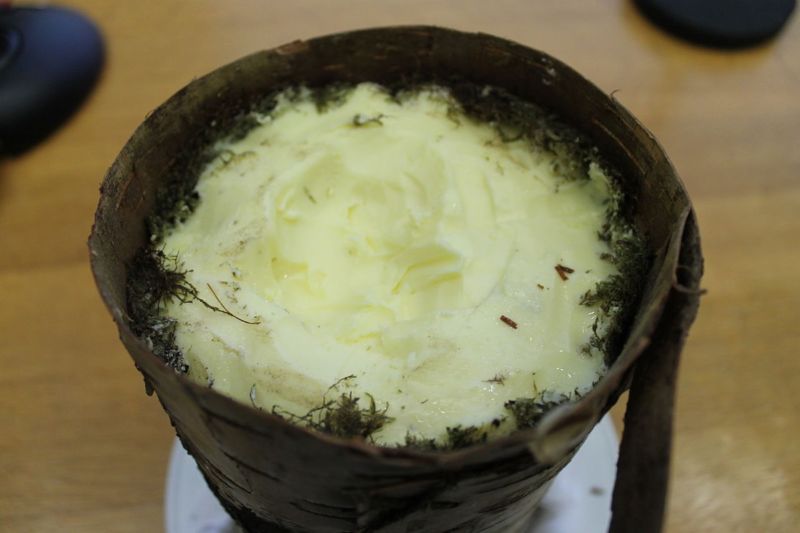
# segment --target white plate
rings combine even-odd
[[[610,519],[610,503],[615,478],[618,449],[618,439],[611,420],[606,416],[595,428],[574,458],[555,479],[550,489],[545,496],[531,524],[530,533],[606,532]],[[231,520],[208,488],[195,463],[176,439],[173,445],[167,476],[165,496],[165,525],[167,533],[232,533],[240,531]]]

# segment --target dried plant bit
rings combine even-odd
[[[554,268],[558,274],[561,279],[565,281],[569,279],[569,274],[574,273],[574,269],[560,264],[557,264]]]
[[[501,315],[500,318],[501,321],[513,329],[517,329],[518,327],[518,323],[513,320],[505,315]]]
[[[354,385],[352,381],[358,377],[354,374],[350,374],[339,379],[335,382],[327,389],[326,394],[333,390],[338,390],[341,386],[345,387]]]
[[[260,324],[260,321],[249,321],[237,316],[230,311],[225,305],[219,297],[211,285],[212,284],[207,284],[207,287],[221,308],[221,312],[222,312],[243,323],[252,325],[256,325]],[[195,295],[196,299],[198,297]],[[214,310],[219,310],[218,308]]]
[[[353,117],[352,122],[353,127],[363,127],[371,125],[382,126],[383,124],[382,120],[385,116],[382,112],[374,116],[369,116],[364,114],[358,113]]]
[[[308,188],[308,187],[303,186],[303,191],[306,196],[311,203],[316,204],[317,204],[317,199],[313,196]]]
[[[499,373],[497,374],[496,374],[491,378],[485,381],[485,382],[499,385],[503,385],[504,384],[507,377],[506,375]]]
[[[223,165],[229,164],[234,158],[236,154],[230,149],[226,149],[221,151],[218,157],[222,161]]]
[[[257,391],[256,384],[253,384],[250,389],[249,394],[249,398],[252,405],[254,407],[258,408],[257,404],[256,403],[257,395]]]

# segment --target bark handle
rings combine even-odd
[[[669,478],[674,404],[679,358],[689,327],[695,318],[701,293],[699,286],[703,268],[700,254],[699,237],[694,213],[690,213],[683,231],[680,254],[673,284],[659,325],[653,333],[651,344],[640,357],[634,371],[625,417],[625,423],[620,449],[616,479],[611,507],[612,517],[608,533],[660,533],[663,527]]]

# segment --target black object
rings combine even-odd
[[[95,84],[103,63],[104,51],[102,37],[93,23],[75,11],[53,7],[40,8],[20,7],[16,8],[0,7],[0,155],[14,155],[25,151],[44,139],[65,121],[79,106]]]
[[[687,40],[712,47],[737,48],[758,44],[776,35],[786,23],[795,7],[796,0],[633,0],[643,13],[655,23],[672,33]]]

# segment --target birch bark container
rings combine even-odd
[[[663,514],[669,461],[673,395],[678,356],[698,306],[702,259],[694,215],[685,190],[663,150],[650,133],[615,100],[567,66],[544,53],[499,38],[430,27],[399,27],[357,31],[296,42],[248,56],[191,82],[149,115],[124,147],[104,179],[89,246],[97,286],[150,393],[155,392],[187,451],[194,457],[214,493],[234,519],[248,531],[494,531],[522,531],[553,477],[566,465],[591,429],[627,388],[631,388],[614,497],[612,531],[660,531]],[[267,94],[283,87],[369,81],[396,87],[411,80],[447,84],[451,79],[495,86],[547,109],[587,136],[620,172],[632,219],[644,236],[651,259],[643,293],[621,350],[600,382],[579,401],[555,408],[534,428],[460,450],[435,452],[375,446],[361,440],[346,440],[315,432],[238,402],[195,383],[166,365],[131,329],[126,287],[132,257],[149,241],[145,221],[159,209],[157,192],[198,176],[204,150]]]

